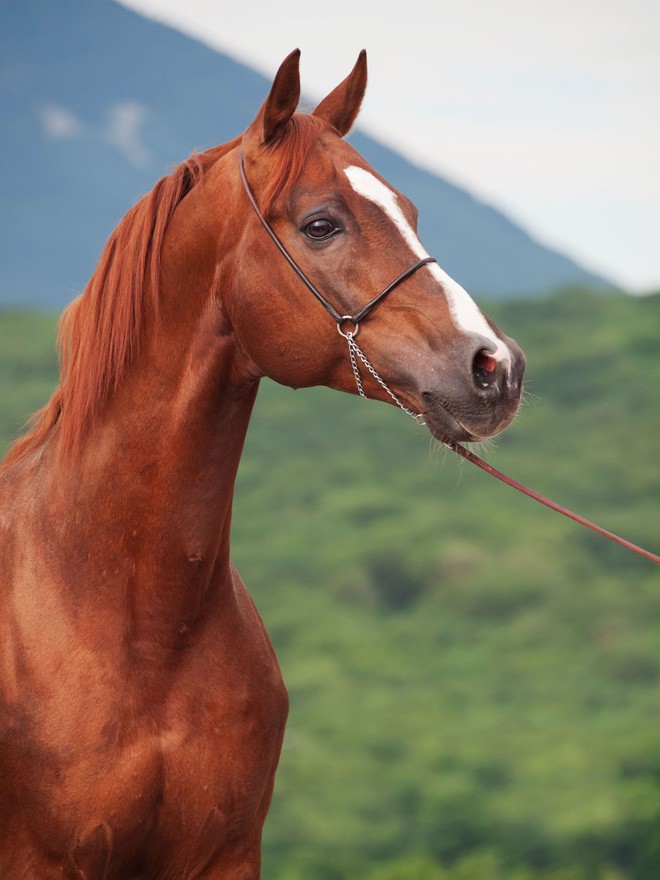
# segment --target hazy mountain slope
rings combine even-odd
[[[268,92],[269,82],[251,69],[167,27],[144,18],[108,0],[3,0],[0,4],[0,154],[5,171],[0,186],[3,209],[0,219],[0,302],[18,302],[60,307],[81,289],[91,272],[105,239],[129,206],[172,166],[190,153],[230,139],[244,130]],[[446,269],[475,293],[499,296],[513,293],[531,295],[573,282],[607,286],[604,280],[588,273],[568,259],[541,246],[501,214],[441,178],[417,168],[383,145],[357,132],[353,142],[384,175],[416,201],[420,209],[422,232],[429,251],[438,255]]]

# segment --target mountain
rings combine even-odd
[[[142,17],[109,0],[1,0],[0,13],[0,158],[5,169],[0,185],[3,209],[0,219],[0,302],[60,308],[81,290],[92,271],[105,240],[126,210],[165,172],[195,149],[201,150],[238,135],[253,118],[271,83],[248,67],[168,27]],[[420,230],[428,250],[439,257],[444,268],[477,296],[537,295],[573,283],[605,289],[613,285],[562,255],[539,244],[504,215],[443,178],[417,167],[383,144],[357,130],[352,142],[387,179],[413,199],[420,210]]]

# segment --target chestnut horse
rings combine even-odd
[[[262,826],[268,809],[287,715],[287,696],[267,633],[228,555],[234,479],[259,382],[265,376],[292,387],[322,385],[399,404],[424,419],[437,439],[471,440],[491,436],[510,423],[519,404],[524,359],[518,347],[481,314],[467,294],[426,255],[415,233],[416,211],[342,139],[357,116],[367,81],[364,52],[350,75],[309,114],[295,114],[299,98],[298,51],[281,65],[264,106],[241,138],[188,159],[131,210],[112,234],[84,294],[65,311],[60,330],[61,384],[28,433],[12,448],[0,472],[0,675],[0,877],[4,880],[129,880],[133,878],[251,880],[260,876]],[[358,327],[342,320],[391,286],[387,300],[377,302]],[[303,282],[309,278],[341,318],[335,323]],[[264,223],[288,254],[300,278],[264,231]]]

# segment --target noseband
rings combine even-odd
[[[349,355],[359,395],[366,398],[358,365],[358,359],[386,392],[401,409],[419,424],[425,424],[422,414],[415,413],[404,405],[378,374],[355,341],[360,325],[375,307],[381,302],[401,283],[423,266],[438,261],[433,257],[426,257],[416,262],[398,276],[375,297],[353,315],[342,315],[317,288],[298,265],[261,212],[247,179],[242,151],[239,155],[239,169],[242,182],[251,205],[262,225],[285,259],[312,294],[336,322],[339,334],[347,340]],[[352,329],[345,329],[348,325],[352,325]]]

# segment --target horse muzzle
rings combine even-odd
[[[496,358],[485,338],[476,335],[472,338],[467,356],[451,356],[451,365],[441,371],[442,383],[426,382],[419,392],[422,413],[432,435],[440,441],[478,441],[497,435],[512,422],[518,410],[522,394],[525,357],[519,346],[511,339],[504,337],[508,356]],[[462,369],[456,370],[456,363],[462,364]]]

